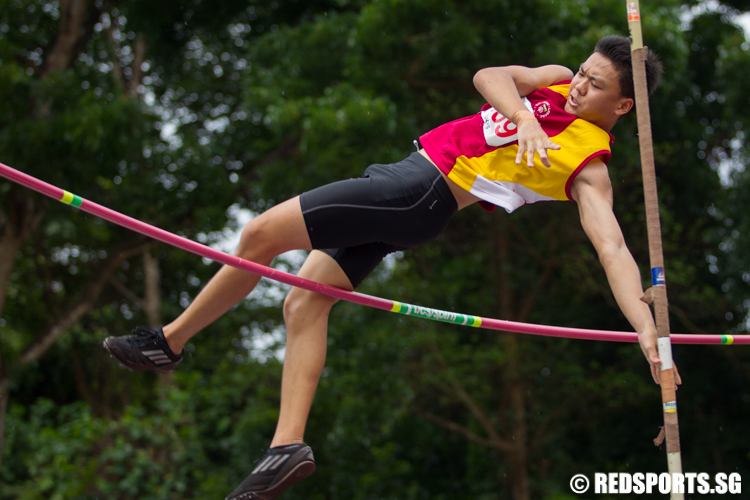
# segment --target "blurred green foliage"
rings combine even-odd
[[[476,70],[491,65],[560,63],[575,69],[602,35],[626,33],[625,7],[621,1],[311,0],[193,2],[0,0],[0,161],[108,207],[206,243],[222,241],[240,208],[259,212],[308,188],[360,174],[368,164],[400,160],[412,149],[411,140],[446,121],[476,112],[483,103],[470,82]],[[110,257],[141,242],[135,235],[2,181],[0,187],[0,250],[12,240],[14,224],[26,214],[41,213],[12,260],[0,313],[0,375],[8,387],[0,484],[0,499],[123,499],[222,498],[244,478],[274,432],[284,330],[279,306],[285,288],[263,281],[257,292],[195,338],[173,379],[123,372],[100,349],[101,340],[147,322],[147,272],[139,253],[118,264],[86,311],[36,359],[23,361],[39,337],[68,316]],[[332,499],[570,499],[569,480],[576,473],[666,471],[664,452],[650,444],[661,422],[660,397],[637,346],[509,335],[403,318],[349,304],[339,304],[331,317],[328,360],[306,432],[318,460],[317,473],[288,491],[283,498]],[[750,192],[745,133],[750,50],[744,33],[733,23],[744,2],[717,4],[714,9],[668,0],[644,6],[644,38],[663,58],[666,74],[651,107],[673,332],[746,333],[750,300]],[[434,307],[505,319],[587,328],[627,330],[572,203],[547,203],[489,216],[476,206],[461,212],[437,242],[391,257],[362,286],[362,291]],[[748,473],[749,354],[745,347],[676,346],[673,351],[685,383],[679,394],[683,461],[687,471]],[[648,257],[635,120],[631,115],[616,126],[611,170],[618,219],[647,280]],[[146,248],[158,261],[162,321],[176,317],[218,267],[160,244]],[[48,60],[61,33],[63,6],[81,5],[86,11],[65,67],[48,72]],[[294,268],[294,255],[275,264]]]

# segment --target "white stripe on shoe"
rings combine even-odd
[[[166,354],[160,353],[162,354],[151,355],[147,355],[148,358],[152,360],[163,359],[169,359],[169,358]]]
[[[259,472],[263,472],[266,470],[275,462],[280,458],[281,458],[285,455],[276,455],[262,467]]]
[[[277,469],[280,465],[284,463],[291,455],[283,455],[281,459],[274,464],[270,469],[271,470]]]
[[[257,467],[253,470],[251,474],[253,474],[259,471],[260,468],[266,464],[269,460],[273,458],[273,456],[271,455],[269,455],[260,462]]]
[[[263,472],[267,470],[274,470],[278,468],[286,461],[290,458],[291,454],[285,454],[281,455],[269,455],[262,460],[250,474],[254,474],[258,472]]]
[[[149,350],[147,351],[141,351],[142,354],[149,358],[154,364],[159,365],[171,363],[172,361],[163,350]]]

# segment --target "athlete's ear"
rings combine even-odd
[[[634,99],[624,97],[620,99],[615,110],[615,112],[618,116],[622,116],[630,112],[634,105]]]

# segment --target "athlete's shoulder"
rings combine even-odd
[[[597,157],[590,160],[580,171],[572,182],[570,191],[572,199],[579,202],[582,195],[590,194],[611,196],[612,186],[607,166],[602,159]]]

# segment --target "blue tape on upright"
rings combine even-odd
[[[652,286],[665,285],[666,283],[664,269],[663,267],[656,267],[651,269],[652,277]]]

